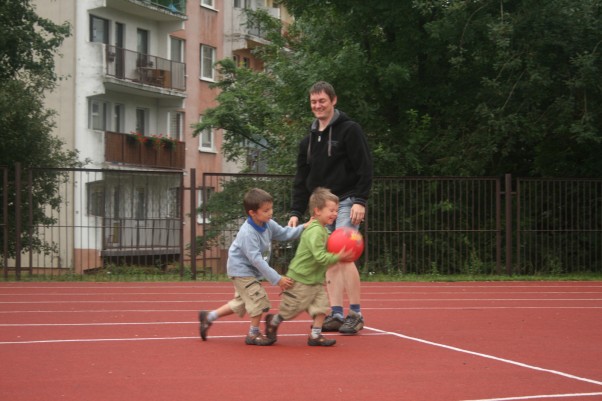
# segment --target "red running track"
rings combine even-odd
[[[330,348],[310,347],[305,344],[310,324],[307,314],[280,326],[278,343],[270,347],[247,346],[243,342],[249,323],[231,316],[212,325],[207,343],[198,338],[197,310],[215,308],[230,299],[234,289],[227,283],[0,283],[0,401],[66,400],[110,401],[123,400],[167,401],[218,400],[306,401],[313,400],[367,401],[548,400],[602,400],[602,282],[393,283],[362,283],[362,309],[367,325],[357,336],[336,336],[337,344]],[[279,303],[278,288],[267,287],[275,309]]]

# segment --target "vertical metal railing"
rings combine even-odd
[[[185,189],[183,172],[74,169],[22,169],[17,163],[13,173],[3,169],[1,230],[3,277],[20,279],[22,270],[32,275],[84,274],[122,263],[161,266],[174,261],[180,264],[180,275],[184,278],[184,264],[190,265],[192,276],[225,273],[228,248],[245,217],[241,205],[244,192],[255,185],[274,195],[274,219],[282,225],[287,223],[291,197],[292,175],[280,175],[203,173],[200,178],[194,169],[190,171],[191,184]],[[366,219],[361,229],[366,241],[365,253],[357,263],[363,273],[414,274],[564,274],[602,271],[602,179],[515,178],[508,175],[500,178],[482,177],[375,177]],[[296,249],[296,241],[274,244],[271,264],[284,273]],[[53,197],[41,198],[32,189],[41,183],[54,189]],[[190,243],[184,243],[183,219],[189,222]],[[190,200],[190,210],[184,210],[184,199]],[[200,195],[202,208],[197,211],[197,199]]]

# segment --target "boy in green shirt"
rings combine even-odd
[[[292,319],[305,310],[313,317],[313,325],[308,341],[309,346],[333,346],[337,340],[325,338],[321,333],[323,324],[326,314],[330,312],[329,301],[323,285],[327,268],[339,262],[350,262],[353,256],[353,251],[344,249],[336,255],[326,250],[326,245],[329,234],[325,226],[333,223],[336,219],[338,213],[339,199],[327,189],[319,187],[315,189],[309,200],[309,207],[314,218],[302,233],[300,243],[286,275],[294,281],[292,287],[283,292],[278,314],[274,315],[270,314],[266,315],[265,336],[274,342],[276,342],[278,325],[283,321]]]

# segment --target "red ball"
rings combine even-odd
[[[332,253],[339,253],[344,247],[348,250],[353,250],[353,261],[357,260],[362,255],[364,248],[364,242],[361,233],[357,230],[350,227],[342,227],[336,229],[329,237],[327,243],[327,250]]]

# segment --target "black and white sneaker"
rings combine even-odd
[[[347,334],[350,335],[355,334],[364,327],[364,321],[363,316],[353,311],[350,311],[348,316],[345,319],[343,323],[340,327],[338,331],[343,334]]]

